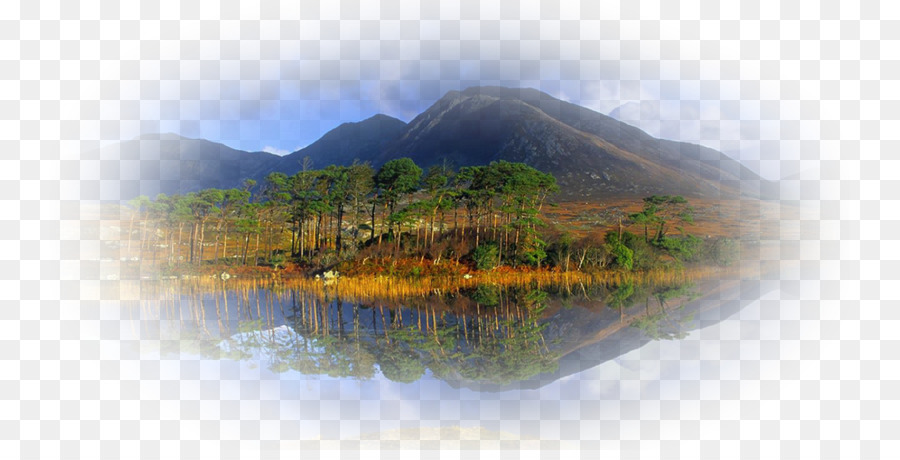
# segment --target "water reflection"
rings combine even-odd
[[[385,378],[393,382],[410,383],[426,377],[440,379],[454,386],[486,391],[536,387],[619,356],[651,340],[681,339],[701,323],[695,317],[727,307],[721,300],[723,290],[740,288],[738,282],[708,280],[696,282],[598,284],[570,283],[510,286],[478,285],[446,292],[439,290],[401,300],[355,299],[351,301],[287,284],[217,281],[213,290],[208,283],[180,281],[144,285],[159,302],[142,305],[140,337],[159,344],[159,353],[164,357],[194,355],[207,359],[245,361],[262,365],[274,373],[297,372],[307,376],[359,379]]]

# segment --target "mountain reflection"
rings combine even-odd
[[[616,357],[651,340],[680,339],[709,319],[725,318],[722,309],[739,306],[740,301],[727,302],[721,293],[741,288],[739,281],[705,281],[639,285],[635,282],[591,286],[581,283],[515,286],[483,285],[397,300],[347,301],[280,284],[217,282],[214,289],[187,280],[157,287],[160,304],[141,311],[141,337],[159,343],[162,356],[199,356],[206,359],[249,361],[276,373],[297,372],[303,374],[355,379],[385,378],[395,382],[410,383],[429,375],[453,385],[490,392],[514,387],[534,388]],[[698,313],[711,318],[696,321]]]

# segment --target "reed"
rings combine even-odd
[[[643,272],[612,271],[596,273],[536,271],[529,272],[481,273],[468,279],[461,277],[428,277],[416,279],[364,275],[351,277],[342,277],[332,281],[310,278],[268,279],[234,278],[224,281],[213,277],[155,281],[123,282],[119,290],[123,293],[131,291],[130,298],[137,296],[144,300],[169,299],[184,296],[221,293],[226,290],[242,293],[264,289],[277,293],[300,290],[322,300],[340,299],[351,302],[385,302],[389,304],[412,299],[448,295],[475,288],[481,285],[490,285],[503,288],[520,287],[540,288],[571,285],[594,286],[600,285],[613,286],[630,283],[660,285],[668,285],[722,277],[728,275],[723,270],[709,267],[701,267],[679,270],[655,270]]]

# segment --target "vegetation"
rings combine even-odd
[[[498,162],[455,170],[445,163],[424,171],[407,157],[386,162],[378,171],[365,162],[313,170],[307,158],[297,175],[271,174],[260,184],[248,179],[240,189],[207,189],[182,195],[158,195],[154,201],[142,196],[128,203],[133,211],[127,227],[130,252],[133,238],[139,240],[138,259],[159,262],[166,268],[239,266],[300,267],[306,272],[336,268],[345,273],[415,276],[464,274],[469,268],[485,271],[506,267],[522,270],[590,271],[644,271],[699,262],[727,265],[736,260],[737,245],[732,240],[701,238],[686,234],[682,225],[693,222],[694,210],[682,196],[651,196],[644,199],[642,211],[628,215],[618,212],[617,227],[602,234],[592,232],[577,238],[562,224],[548,225],[542,213],[546,199],[558,190],[555,178],[522,163]],[[627,230],[630,225],[643,229],[643,239]]]

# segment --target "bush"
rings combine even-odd
[[[610,248],[610,252],[614,258],[616,265],[627,270],[632,270],[634,266],[634,254],[632,250],[625,245],[619,242],[615,242]]]
[[[284,266],[286,259],[285,255],[281,252],[277,252],[271,256],[270,261],[271,265],[276,269]]]
[[[605,237],[606,243],[609,253],[612,257],[615,265],[626,270],[632,270],[634,267],[634,251],[626,245],[626,241],[634,242],[639,239],[629,232],[625,232],[620,236],[616,231],[609,231]]]
[[[495,268],[499,263],[499,249],[496,243],[487,243],[476,247],[472,254],[472,258],[478,270],[489,270]]]
[[[498,305],[500,302],[500,292],[499,287],[490,285],[478,285],[470,296],[473,301],[484,306],[490,307]]]
[[[527,238],[523,244],[519,259],[520,263],[529,266],[536,267],[540,267],[541,263],[547,256],[545,249],[546,243],[535,236]]]
[[[632,234],[633,238],[629,239],[625,244],[633,252],[634,268],[640,270],[648,270],[661,267],[661,251],[645,241],[642,237],[637,237]]]
[[[706,248],[707,256],[710,261],[722,266],[728,266],[735,262],[739,259],[739,246],[737,240],[726,238],[717,238],[717,239],[707,241]]]
[[[562,269],[568,268],[566,264],[571,264],[571,260],[575,249],[575,240],[569,233],[563,233],[558,235],[550,235],[547,239],[551,242],[547,246],[546,251],[549,262],[553,265]]]
[[[686,235],[678,238],[674,237],[666,237],[657,242],[658,246],[670,253],[675,259],[684,262],[690,262],[699,259],[701,254],[701,247],[703,242],[700,238],[690,235]]]

